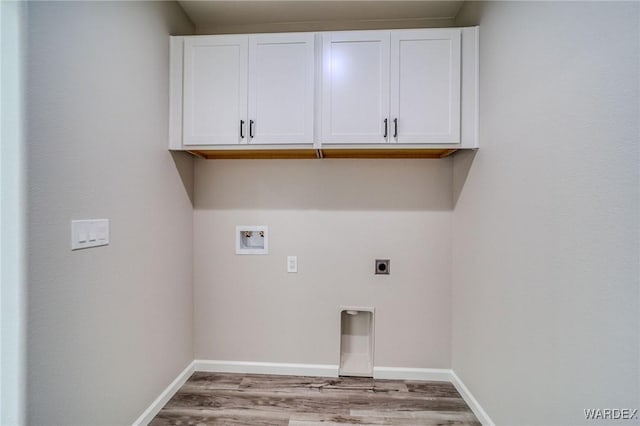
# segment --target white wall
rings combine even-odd
[[[453,215],[453,368],[497,424],[541,425],[594,424],[584,419],[584,408],[640,408],[639,243],[639,21],[639,3],[475,2],[465,4],[457,20],[460,25],[481,24],[480,47],[480,149],[472,162],[468,155],[457,156],[453,162],[458,196]]]
[[[194,29],[177,4],[165,2],[28,2],[28,205],[29,209],[28,366],[28,423],[44,425],[131,424],[192,359],[192,204],[190,200],[192,160],[185,156],[172,156],[166,149],[168,134],[168,82],[169,34],[191,33]],[[111,244],[106,247],[71,252],[70,247],[70,219],[103,218],[111,219]]]
[[[24,90],[24,47],[25,41],[24,6],[22,2],[2,1],[0,5],[0,91],[1,137],[0,156],[0,276],[0,425],[22,425],[25,421],[25,399],[26,395],[25,374],[26,309],[25,295],[26,269],[25,218],[26,214],[24,157],[25,143]]]
[[[339,361],[339,306],[344,305],[371,306],[376,307],[375,366],[448,368],[450,364],[450,237],[452,168],[451,159],[439,160],[197,160],[195,176],[194,251],[194,305],[195,355],[197,359],[306,363],[338,365]],[[270,236],[268,255],[235,255],[235,225],[268,225]],[[391,276],[374,276],[375,258],[391,258]],[[286,272],[286,255],[298,255],[299,273],[290,275]]]

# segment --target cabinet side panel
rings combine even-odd
[[[172,36],[170,39],[170,86],[169,109],[169,150],[182,150],[182,133],[183,107],[182,103],[183,95],[183,69],[184,39],[182,36]]]
[[[479,148],[478,133],[478,91],[479,63],[478,59],[479,27],[462,28],[461,62],[461,148]]]

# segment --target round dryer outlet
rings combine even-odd
[[[390,259],[376,259],[375,262],[375,274],[380,275],[389,275],[390,273]]]

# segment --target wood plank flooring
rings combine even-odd
[[[324,425],[481,425],[452,384],[444,382],[408,381],[347,377],[333,378],[215,373],[196,372],[190,378],[151,422],[151,426],[238,425],[278,425],[301,426]]]

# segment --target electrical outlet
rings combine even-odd
[[[390,259],[376,259],[375,262],[375,274],[378,275],[390,275]]]
[[[290,273],[297,273],[298,266],[297,265],[297,256],[288,256],[287,259],[287,272]]]

